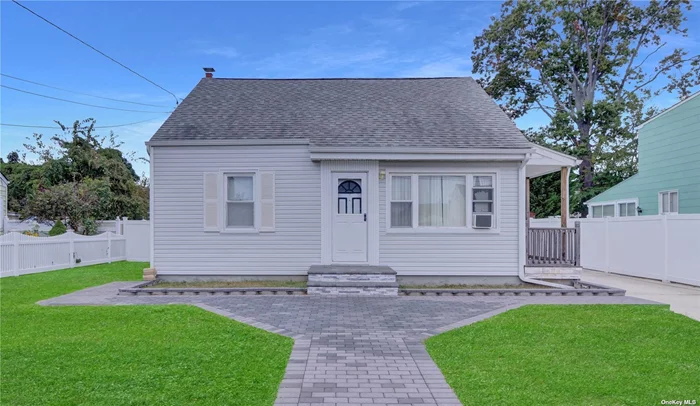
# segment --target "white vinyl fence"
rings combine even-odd
[[[664,215],[584,219],[569,219],[569,228],[576,221],[581,221],[581,263],[584,268],[700,286],[700,214],[682,214],[680,215]],[[535,219],[530,221],[531,227],[560,227],[560,219]]]
[[[11,232],[0,236],[0,277],[9,276],[16,276],[26,274],[109,262],[126,259],[126,237],[109,232],[92,236],[84,236],[69,232],[59,236],[49,237],[34,237],[15,232]]]
[[[102,222],[99,227],[101,234],[90,236],[79,235],[70,231],[62,235],[53,237],[35,237],[16,232],[11,232],[0,236],[0,277],[20,275],[73,267],[104,263],[121,260],[139,261],[148,262],[150,257],[150,222],[146,220],[129,220],[125,218]]]

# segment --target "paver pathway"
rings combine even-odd
[[[39,302],[43,305],[111,305],[189,303],[224,316],[273,332],[293,337],[295,343],[283,382],[278,393],[276,405],[384,405],[407,404],[460,405],[459,401],[426,351],[421,340],[433,335],[483,319],[513,308],[532,303],[580,304],[591,303],[654,303],[630,297],[358,297],[271,296],[116,296],[117,288],[131,286],[136,282],[116,282]]]

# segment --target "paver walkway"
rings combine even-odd
[[[39,302],[43,305],[114,305],[188,303],[230,318],[273,332],[293,337],[295,343],[283,382],[278,393],[277,405],[384,405],[407,404],[456,405],[461,404],[423,346],[422,340],[433,335],[475,322],[513,308],[532,303],[584,304],[589,303],[654,303],[630,297],[356,297],[275,296],[116,296],[117,288],[133,286],[136,282],[116,282]]]

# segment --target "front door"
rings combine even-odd
[[[332,262],[363,263],[367,262],[367,202],[366,195],[367,173],[333,173],[333,194],[332,198],[333,216],[332,229],[333,233],[332,250]]]

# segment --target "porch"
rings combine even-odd
[[[539,146],[535,146],[535,150],[527,164],[525,184],[526,195],[525,199],[526,209],[526,233],[525,242],[526,252],[525,275],[529,277],[541,279],[579,279],[581,271],[580,251],[581,233],[580,223],[576,222],[573,228],[568,227],[569,211],[569,178],[571,168],[578,165],[580,161],[567,155]],[[535,228],[530,226],[530,179],[556,172],[560,172],[560,187],[561,205],[560,228]]]

